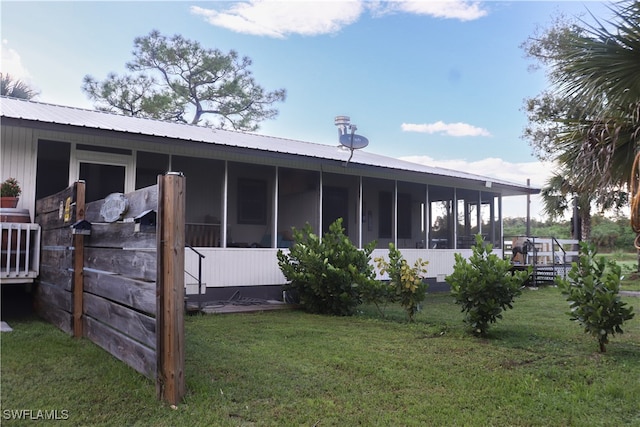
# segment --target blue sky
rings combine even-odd
[[[539,26],[546,27],[558,13],[588,18],[589,11],[602,20],[610,17],[604,3],[568,1],[407,2],[365,1],[249,1],[245,2],[137,1],[16,2],[3,0],[0,4],[2,51],[0,70],[25,80],[40,92],[38,101],[89,108],[93,106],[81,91],[82,77],[89,74],[102,81],[109,72],[125,74],[125,63],[131,59],[134,38],[155,29],[168,36],[178,33],[207,47],[235,51],[254,60],[251,69],[257,82],[268,90],[287,89],[287,100],[277,105],[280,115],[274,120],[263,122],[258,133],[325,144],[337,144],[338,134],[333,122],[336,115],[347,115],[370,142],[369,151],[428,164],[524,183],[529,178],[534,186],[542,186],[552,167],[537,162],[527,142],[520,137],[527,120],[522,110],[524,98],[535,96],[547,86],[543,70],[532,72],[520,46]],[[520,197],[505,202],[505,216],[526,216],[526,202]],[[532,200],[532,217],[541,218],[539,202]]]

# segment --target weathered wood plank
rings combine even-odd
[[[51,306],[44,304],[39,308],[38,301],[36,301],[36,313],[42,318],[51,323],[66,333],[70,335],[73,333],[72,328],[72,314],[57,307]]]
[[[38,200],[36,202],[36,214],[45,213],[56,211],[56,215],[59,209],[60,202],[65,203],[68,197],[72,197],[72,203],[75,202],[75,184],[57,193]]]
[[[155,351],[88,316],[83,316],[84,324],[83,329],[87,338],[102,348],[140,373],[151,379],[155,379],[156,375],[156,358]]]
[[[68,291],[64,290],[64,288],[46,283],[39,283],[35,288],[35,297],[41,302],[47,305],[54,306],[70,313],[72,312],[72,293]]]
[[[157,357],[158,376],[157,381],[157,396],[171,404],[179,404],[185,393],[184,360],[184,252],[185,194],[185,177],[177,174],[168,174],[159,178],[159,208],[158,212],[159,224],[158,272]]]
[[[141,311],[155,317],[156,313],[156,286],[155,282],[146,282],[130,279],[123,276],[103,273],[84,269],[85,293],[89,292],[120,303]]]
[[[70,216],[68,218],[65,218],[64,213],[60,218],[58,211],[51,212],[39,214],[35,216],[35,222],[39,224],[44,231],[59,229],[67,229],[73,224],[72,220],[75,214],[75,206],[73,206]]]
[[[73,295],[73,325],[74,337],[79,338],[83,337],[83,321],[82,321],[84,298],[83,297],[83,285],[84,243],[85,236],[77,233],[73,238],[74,252]],[[77,212],[76,221],[84,220],[85,198],[85,182],[78,182],[76,185],[76,206]]]
[[[40,256],[40,260],[41,266],[48,266],[56,268],[65,269],[71,269],[73,265],[73,261],[74,251],[67,248],[57,248],[53,249],[47,248],[42,248]]]
[[[122,220],[134,218],[146,210],[157,210],[158,196],[157,185],[152,186],[137,190],[131,193],[124,194],[128,202],[128,209],[124,214]],[[105,222],[100,213],[101,208],[104,203],[104,199],[86,204],[85,217],[86,220],[93,223]]]
[[[105,324],[153,349],[156,347],[156,326],[155,319],[151,317],[135,311],[104,298],[84,292],[84,314],[100,321]]]
[[[39,281],[43,283],[48,283],[48,284],[60,287],[71,292],[72,286],[73,271],[69,269],[64,269],[60,267],[54,266],[44,266],[40,265],[40,272]]]
[[[85,242],[85,247],[99,247],[122,248],[151,249],[156,250],[156,242],[157,238],[155,233],[147,233],[135,232],[135,223],[129,223],[119,222],[110,224],[106,223],[96,223],[92,224],[91,235],[86,237]]]
[[[41,243],[42,247],[68,247],[72,246],[73,242],[73,235],[69,227],[65,227],[63,228],[47,230],[43,230],[41,234]]]
[[[85,248],[85,268],[95,269],[118,274],[135,279],[140,279],[148,281],[155,281],[157,273],[156,251],[123,250],[110,248]]]

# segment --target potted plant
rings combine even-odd
[[[2,208],[15,208],[17,205],[19,197],[21,193],[21,189],[18,182],[15,178],[10,177],[0,184],[0,203]]]

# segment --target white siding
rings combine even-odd
[[[33,220],[35,205],[35,187],[37,156],[37,142],[33,136],[33,132],[31,129],[2,126],[0,136],[1,152],[2,154],[1,159],[0,182],[12,176],[17,179],[22,190],[17,208],[22,209],[28,209]]]
[[[455,253],[460,253],[466,258],[472,255],[472,250],[436,249],[438,250],[420,249],[401,249],[401,253],[409,265],[413,266],[416,260],[420,258],[424,261],[430,262],[426,267],[427,271],[426,278],[431,279],[437,279],[452,273],[455,262]],[[375,249],[370,257],[373,259],[381,256],[388,259],[388,249]],[[378,278],[386,278],[379,275]]]
[[[208,287],[279,285],[285,284],[286,280],[277,264],[276,249],[248,248],[233,248],[229,249],[215,248],[197,248],[197,250],[205,256],[202,263],[202,281]],[[459,253],[468,258],[471,254],[472,250],[452,250],[402,249],[402,254],[411,266],[419,258],[428,261],[427,270],[427,278],[434,279],[440,279],[453,272],[454,258],[454,253]],[[198,257],[194,252],[187,249],[185,253],[185,270],[196,277],[198,270]],[[377,249],[372,252],[371,261],[372,265],[375,265],[373,259],[380,256],[388,257],[388,250]],[[186,275],[185,283],[191,284],[197,282],[194,278]],[[383,279],[387,277],[378,275],[378,279]],[[194,287],[196,294],[198,287]]]
[[[196,248],[201,253],[206,257],[202,262],[203,282],[209,287],[241,286],[274,285],[287,283],[277,264],[276,249],[250,248],[232,248],[228,249],[216,248]],[[185,270],[196,277],[198,270],[198,257],[194,252],[187,249],[185,253]],[[192,283],[196,282],[191,276],[185,276],[185,283]]]

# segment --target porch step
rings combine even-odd
[[[555,264],[557,265],[541,265],[535,266],[532,276],[533,284],[536,286],[546,284],[554,284],[556,276],[566,277],[567,272],[570,270],[571,266],[564,265],[560,264],[561,265]]]

